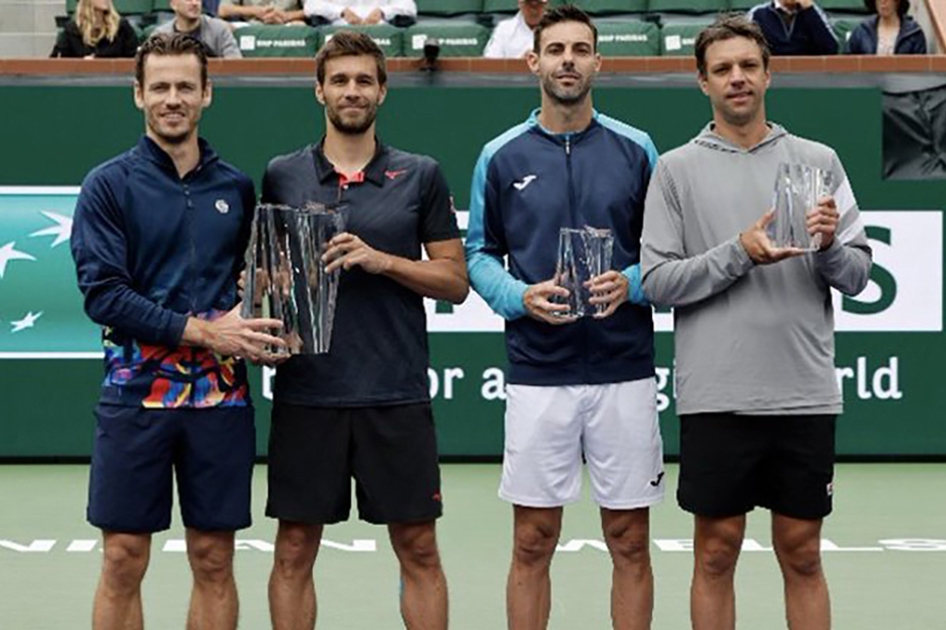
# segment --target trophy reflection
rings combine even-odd
[[[341,210],[328,208],[320,204],[309,203],[302,208],[271,204],[259,204],[256,209],[246,260],[246,287],[241,316],[274,318],[284,322],[279,336],[286,342],[286,348],[269,348],[274,355],[327,353],[330,348],[339,276],[339,271],[327,273],[322,258],[330,240],[344,230],[344,218]]]
[[[773,206],[776,214],[767,227],[767,234],[775,247],[794,247],[810,251],[819,249],[821,244],[821,234],[810,235],[807,230],[806,221],[808,215],[817,205],[821,198],[832,194],[833,177],[829,171],[803,164],[781,163],[778,168],[776,179]]]
[[[555,280],[557,285],[564,287],[570,292],[567,298],[553,297],[553,303],[568,304],[568,310],[554,314],[565,318],[578,318],[586,316],[599,315],[606,310],[607,304],[590,304],[592,294],[586,283],[593,278],[611,269],[613,237],[609,229],[599,229],[586,226],[580,229],[570,228],[561,228]]]

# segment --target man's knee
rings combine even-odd
[[[801,543],[791,544],[775,539],[774,545],[777,556],[784,571],[801,578],[808,578],[817,577],[823,573],[820,550],[820,541],[806,541]]]
[[[436,538],[434,521],[428,523],[405,525],[393,525],[389,528],[392,545],[397,556],[403,565],[422,570],[429,570],[440,569],[440,558]]]
[[[649,546],[649,538],[647,528],[636,528],[627,523],[617,523],[604,528],[604,535],[606,544],[615,562],[621,562],[634,565],[645,566],[650,563]]]
[[[775,515],[773,522],[773,545],[780,564],[784,572],[802,578],[808,578],[820,576],[822,572],[820,545],[821,521],[808,521]]]
[[[188,556],[195,581],[208,584],[224,584],[232,580],[233,574],[234,539],[232,534],[227,533],[215,534],[208,534],[189,531],[187,538],[187,550]]]
[[[148,566],[150,555],[150,536],[145,536],[122,534],[106,534],[104,542],[102,580],[111,592],[128,594],[136,591],[140,586]]]
[[[709,578],[730,578],[734,572],[741,548],[744,532],[744,520],[740,519],[731,520],[703,521],[698,520],[695,550],[696,568],[700,573]]]
[[[323,526],[297,524],[280,522],[276,540],[274,555],[274,572],[285,579],[310,578],[321,540]]]
[[[514,559],[518,564],[533,567],[545,566],[550,563],[558,541],[560,531],[557,525],[550,522],[532,520],[528,522],[517,522],[515,526],[514,539]]]

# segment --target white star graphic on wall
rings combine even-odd
[[[54,221],[57,225],[45,228],[32,233],[30,237],[53,235],[57,236],[49,247],[53,248],[69,240],[72,228],[72,218],[52,212],[42,211],[42,214]]]
[[[34,327],[37,320],[42,316],[43,312],[35,313],[35,315],[31,310],[24,318],[18,321],[11,321],[12,328],[11,333],[19,332],[25,329]]]
[[[14,260],[28,260],[35,261],[36,258],[24,252],[15,250],[15,242],[10,242],[0,248],[0,278],[1,280],[4,276],[6,268],[8,262]]]

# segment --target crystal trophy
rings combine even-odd
[[[603,313],[608,306],[604,304],[590,304],[592,293],[585,283],[610,269],[613,247],[613,237],[609,229],[599,229],[586,226],[579,229],[561,227],[555,280],[556,284],[565,288],[570,292],[567,298],[553,298],[553,302],[567,305],[569,310],[554,313],[564,318],[579,318]]]
[[[817,250],[820,246],[821,234],[810,235],[807,229],[806,221],[809,214],[818,204],[820,199],[832,193],[833,178],[831,172],[804,164],[788,163],[781,163],[778,168],[775,185],[773,208],[776,214],[767,227],[767,235],[775,247],[794,247],[809,251]]]
[[[278,336],[286,342],[287,348],[269,348],[275,355],[327,353],[330,349],[339,275],[339,270],[327,274],[322,257],[331,239],[345,229],[342,211],[311,203],[302,208],[271,204],[259,204],[256,209],[246,260],[246,283],[241,315],[246,318],[266,317],[283,321],[283,327]]]

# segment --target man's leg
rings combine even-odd
[[[401,597],[401,613],[407,630],[446,630],[448,617],[448,603],[446,579],[442,568],[436,540],[435,520],[417,523],[388,524],[392,546],[399,561],[402,588]]]
[[[288,522],[280,519],[275,545],[274,563],[269,582],[269,599],[271,619],[274,630],[312,630],[315,626],[317,608],[313,574],[313,568],[319,548],[324,526]]]
[[[603,535],[611,556],[613,566],[611,600],[612,625],[615,630],[645,630],[651,627],[654,598],[653,576],[649,551],[649,509],[613,510],[602,508],[601,513]]]
[[[511,566],[507,582],[507,607],[508,629],[513,630],[544,630],[548,625],[551,601],[550,564],[560,536],[563,508],[531,508],[514,504],[514,543]]]
[[[93,630],[141,630],[143,626],[143,617],[140,587],[148,565],[150,556],[151,534],[133,534],[103,531],[103,565],[93,604]]]
[[[186,534],[187,554],[193,577],[193,584],[187,622],[187,630],[236,630],[238,616],[238,596],[233,572],[234,540],[234,532],[206,532],[187,527]]]
[[[792,630],[828,630],[831,625],[829,593],[821,562],[820,547],[822,520],[802,520],[772,512],[772,534],[775,551],[783,575],[788,627]]]
[[[733,630],[735,626],[735,608],[734,573],[745,532],[746,515],[720,518],[705,517],[697,515],[695,521],[694,555],[695,561],[693,578],[691,586],[691,622],[694,630]]]

